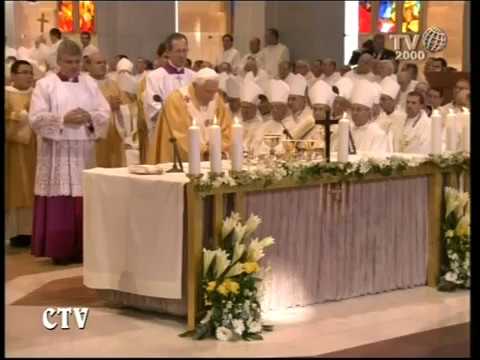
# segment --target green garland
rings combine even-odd
[[[251,171],[245,171],[235,175],[227,174],[214,178],[206,176],[199,180],[195,180],[195,191],[202,193],[207,193],[217,188],[224,187],[249,186],[267,187],[289,178],[301,185],[308,182],[331,177],[339,178],[343,181],[357,180],[370,175],[381,175],[386,177],[400,174],[410,168],[428,165],[433,165],[443,171],[468,171],[470,167],[470,157],[463,152],[445,155],[430,155],[423,160],[402,158],[397,156],[392,156],[382,160],[372,158],[362,159],[356,162],[339,163],[335,162],[308,163],[277,161],[272,168],[258,167]]]

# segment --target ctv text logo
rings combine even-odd
[[[440,52],[446,48],[448,41],[448,37],[446,32],[440,28],[435,26],[432,26],[425,31],[421,37],[420,34],[393,34],[389,35],[389,39],[393,40],[393,45],[396,55],[396,60],[414,61],[419,60],[424,60],[427,56],[427,52],[434,53]],[[420,39],[424,49],[419,49]]]
[[[88,308],[75,308],[67,307],[65,308],[48,308],[43,312],[42,321],[44,327],[49,330],[54,330],[58,325],[59,319],[61,323],[61,329],[70,329],[69,319],[73,317],[78,329],[84,329],[87,321],[89,310]]]

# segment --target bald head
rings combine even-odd
[[[373,58],[370,54],[366,53],[365,53],[360,56],[360,57],[358,61],[358,65],[355,71],[359,74],[366,74],[372,71]]]
[[[393,74],[395,70],[395,67],[392,61],[390,60],[380,60],[378,64],[378,74],[382,79]]]
[[[255,37],[251,39],[249,43],[249,47],[252,54],[255,54],[259,52],[260,50],[261,40],[257,37]]]
[[[100,52],[95,52],[89,56],[87,61],[89,74],[94,78],[98,80],[100,80],[104,79],[107,72],[107,64],[106,57]]]

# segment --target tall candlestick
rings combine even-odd
[[[234,119],[234,123],[232,127],[232,140],[231,151],[232,171],[241,171],[243,162],[243,134],[244,128],[236,116]]]
[[[349,136],[349,132],[350,122],[347,118],[345,112],[342,118],[338,124],[338,149],[337,158],[338,162],[348,162],[348,152]]]
[[[441,153],[442,149],[442,117],[439,111],[435,109],[432,114],[431,119],[431,150],[432,154],[437,155]]]
[[[446,126],[447,138],[447,151],[451,151],[453,152],[457,150],[457,141],[458,139],[456,122],[457,118],[456,114],[454,113],[452,109],[450,109],[449,113],[447,116]]]
[[[189,161],[189,174],[194,175],[199,175],[200,173],[201,154],[200,135],[200,127],[196,123],[195,119],[193,119],[192,124],[189,128],[188,131],[189,151],[188,155]]]
[[[468,109],[464,108],[462,113],[461,114],[461,118],[463,121],[462,144],[463,146],[463,151],[468,152],[470,152],[470,113]]]
[[[222,165],[221,150],[222,146],[221,137],[221,129],[217,122],[216,115],[213,124],[208,128],[209,140],[209,154],[210,158],[211,172],[215,174],[218,174],[222,172]]]

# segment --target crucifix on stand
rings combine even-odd
[[[44,32],[44,27],[45,23],[47,23],[50,21],[45,18],[45,14],[43,13],[41,13],[41,17],[36,21],[40,22],[40,30],[43,35]]]
[[[330,110],[325,110],[325,118],[322,120],[315,120],[315,124],[324,126],[325,130],[325,156],[326,162],[330,162],[331,148],[331,135],[332,133],[331,126],[339,123],[340,120],[332,119],[330,115]],[[354,142],[349,130],[349,154],[356,154],[356,150]]]

